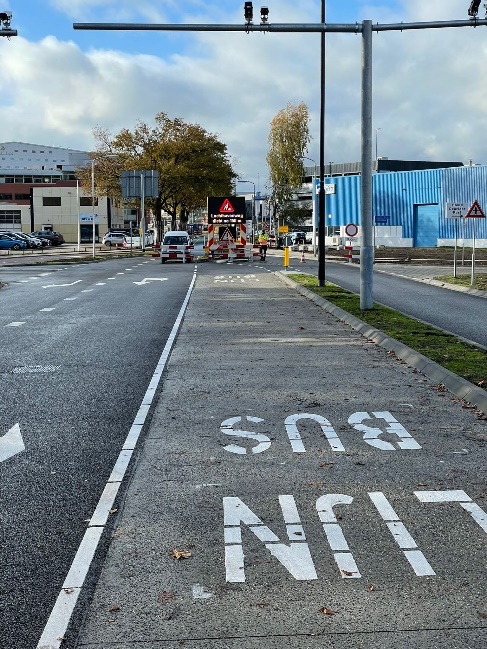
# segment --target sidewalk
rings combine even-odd
[[[484,584],[487,537],[485,489],[487,466],[487,425],[462,403],[287,285],[274,274],[258,268],[231,268],[206,264],[198,268],[198,277],[179,335],[162,380],[162,388],[145,439],[139,443],[133,474],[118,508],[106,559],[79,639],[68,638],[62,647],[90,649],[327,649],[434,649],[480,648],[487,646],[487,609]]]

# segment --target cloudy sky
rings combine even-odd
[[[225,141],[240,177],[252,181],[263,191],[267,180],[267,140],[271,119],[288,103],[306,102],[311,116],[309,158],[319,161],[320,38],[318,34],[298,34],[74,31],[73,22],[144,23],[244,24],[242,0],[0,0],[0,10],[13,12],[12,27],[19,32],[15,39],[0,38],[2,89],[0,97],[0,141],[19,141],[88,150],[96,148],[92,128],[102,126],[115,135],[121,128],[133,128],[139,120],[151,124],[158,111],[199,124]],[[374,33],[374,150],[377,142],[378,155],[396,159],[441,160],[487,163],[487,86],[486,82],[487,36],[486,27]],[[327,39],[326,126],[325,161],[344,162],[360,160],[360,98],[361,36],[353,34],[328,34]],[[370,18],[375,24],[467,19],[468,0],[326,0],[327,23],[354,23]],[[269,23],[319,23],[321,14],[321,0],[268,0]],[[254,2],[255,22],[259,21],[261,3]]]

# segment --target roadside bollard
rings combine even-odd
[[[290,251],[289,247],[285,247],[284,250],[284,266],[286,270],[288,269],[289,265]]]

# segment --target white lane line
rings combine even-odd
[[[76,296],[74,297],[64,298],[64,301],[72,301],[78,299],[78,297]]]
[[[44,308],[39,310],[41,311],[39,312],[49,312],[55,310],[55,308]]]
[[[94,289],[85,289],[81,291],[81,293],[85,293],[94,291]]]
[[[153,399],[154,376],[159,381],[173,347],[196,281],[196,269],[187,293],[161,355],[150,383],[150,396],[146,393],[107,483],[80,545],[72,563],[61,590],[37,645],[35,649],[60,649],[65,634],[79,595],[99,542],[103,533],[108,515],[113,506],[114,501],[141,432],[148,410],[148,401]]]
[[[106,285],[106,282],[100,282],[95,285],[100,286]]]
[[[23,325],[27,321],[14,321],[16,322],[12,322],[4,326],[9,327],[19,327]]]
[[[61,287],[63,287],[72,286],[82,282],[84,280],[78,280],[71,283],[62,284],[58,285],[53,284],[51,285],[45,285],[41,288]]]

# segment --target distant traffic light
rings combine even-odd
[[[248,23],[252,22],[253,18],[253,6],[252,2],[245,2],[244,5],[244,16],[247,23]]]

